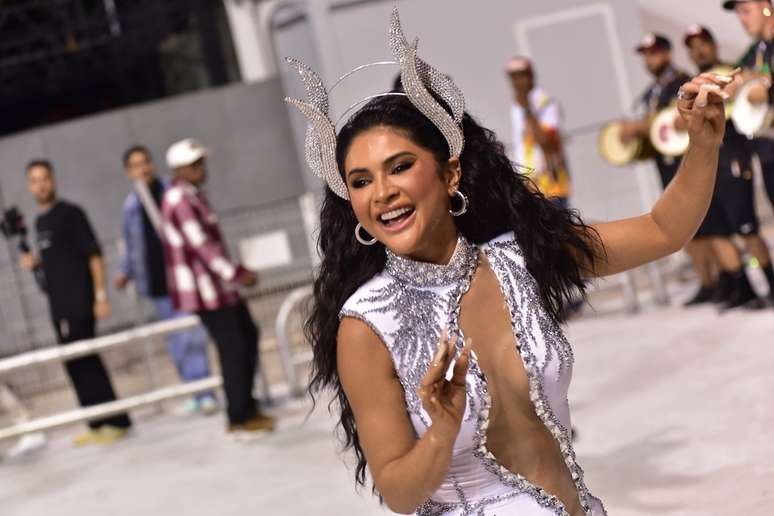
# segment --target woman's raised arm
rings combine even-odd
[[[731,96],[738,83],[734,77],[705,73],[682,86],[678,106],[681,114],[687,125],[690,137],[690,144],[678,172],[650,213],[634,218],[600,224],[593,226],[599,236],[599,243],[605,248],[601,258],[593,269],[596,276],[603,276],[617,273],[636,267],[678,251],[693,237],[705,216],[713,194],[718,163],[718,152],[724,136],[726,122],[724,101]]]

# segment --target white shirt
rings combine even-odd
[[[546,169],[546,161],[542,149],[532,138],[527,135],[527,129],[525,109],[515,101],[511,108],[511,120],[513,151],[513,159],[517,164],[534,170],[537,175]],[[562,116],[559,104],[547,95],[542,89],[535,87],[528,95],[529,104],[532,112],[540,124],[545,129],[552,129],[558,132],[561,130]]]

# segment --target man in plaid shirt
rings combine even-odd
[[[258,361],[258,344],[259,332],[238,290],[239,286],[254,286],[258,280],[256,275],[230,259],[215,214],[200,187],[206,180],[206,159],[209,151],[195,140],[188,138],[173,144],[167,151],[167,164],[174,172],[174,178],[162,201],[163,236],[169,294],[177,310],[197,313],[216,345],[220,362],[228,408],[229,432],[257,432],[274,430],[275,419],[260,412],[257,401],[252,396],[255,373]]]

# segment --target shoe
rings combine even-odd
[[[73,444],[77,447],[81,447],[98,443],[99,435],[97,431],[92,429],[90,429],[83,433],[73,438]]]
[[[47,443],[47,438],[45,434],[41,432],[37,432],[23,435],[11,448],[6,451],[5,457],[8,461],[22,456],[31,454],[45,447]]]
[[[109,425],[103,425],[97,430],[98,436],[97,444],[105,445],[112,444],[125,438],[128,434],[128,429]]]
[[[105,445],[114,443],[126,437],[128,433],[128,429],[117,427],[110,425],[104,425],[96,429],[90,429],[86,432],[77,436],[73,439],[73,443],[76,447],[80,447],[94,444],[101,445]]]
[[[259,412],[250,419],[242,423],[228,425],[228,433],[232,435],[238,440],[247,440],[269,434],[274,431],[276,424],[276,418]]]
[[[189,398],[179,405],[172,410],[173,414],[177,416],[184,417],[189,417],[198,413],[200,409],[199,402],[194,398]]]
[[[717,289],[716,286],[712,286],[708,287],[702,286],[694,296],[683,304],[683,307],[689,307],[698,305],[706,303],[711,301],[715,298]]]
[[[743,268],[730,275],[732,288],[726,302],[721,309],[721,311],[729,310],[741,307],[751,310],[757,310],[765,307],[765,303],[758,296],[752,287],[746,274]]]
[[[202,415],[209,416],[214,414],[218,412],[219,408],[217,401],[213,396],[207,396],[198,400],[198,405],[199,411]]]
[[[730,272],[723,271],[719,275],[712,302],[719,305],[723,305],[729,300],[734,288],[733,276]]]

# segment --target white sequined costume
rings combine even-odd
[[[442,326],[448,325],[451,331],[459,332],[459,302],[469,286],[477,265],[479,251],[484,253],[497,277],[510,310],[512,327],[529,382],[530,396],[536,412],[558,443],[577,490],[581,505],[588,516],[602,516],[606,514],[601,502],[588,492],[572,446],[570,418],[567,394],[572,372],[572,351],[562,332],[542,305],[535,280],[526,269],[524,258],[512,233],[507,233],[481,246],[473,246],[461,237],[449,265],[444,266],[415,262],[389,253],[385,269],[360,288],[344,305],[340,316],[357,318],[369,325],[390,351],[398,376],[404,388],[407,408],[416,432],[420,437],[432,423],[415,392],[435,352]],[[546,516],[551,515],[568,516],[564,504],[556,497],[500,465],[486,447],[486,433],[490,401],[484,376],[473,356],[467,377],[468,403],[460,432],[455,443],[449,472],[439,489],[417,511],[418,516]]]

